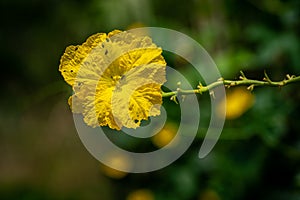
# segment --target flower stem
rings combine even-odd
[[[241,72],[240,71],[241,75],[239,78],[241,80],[225,80],[222,78],[218,79],[217,81],[210,84],[206,86],[204,86],[200,83],[197,87],[197,89],[191,90],[184,90],[178,87],[176,91],[166,92],[162,92],[162,97],[171,97],[180,95],[197,94],[201,94],[210,90],[216,87],[223,85],[227,88],[245,85],[243,86],[248,86],[247,89],[251,91],[255,88],[253,87],[262,86],[281,87],[291,83],[300,82],[300,76],[295,76],[293,75],[291,76],[287,74],[285,79],[281,81],[271,81],[266,72],[265,71],[263,80],[255,80],[246,78],[246,77],[242,71]]]

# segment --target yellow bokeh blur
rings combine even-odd
[[[126,172],[120,171],[117,170],[109,167],[105,165],[101,165],[101,170],[103,173],[104,174],[109,177],[112,178],[116,179],[120,179],[124,178],[127,174]]]
[[[135,22],[133,23],[126,27],[128,28],[125,29],[130,30],[128,29],[133,29],[137,28],[146,27],[146,25],[140,22]]]
[[[248,90],[244,87],[237,87],[235,88],[230,88],[228,92],[227,90],[226,97],[226,103],[225,100],[220,103],[218,107],[218,111],[221,113],[223,110],[225,105],[226,107],[226,119],[235,119],[239,117],[244,114],[247,110],[253,106],[255,99],[254,95]]]
[[[116,155],[118,154],[114,155],[113,152],[109,158],[109,160],[108,162],[112,165],[110,166],[115,166],[118,168],[124,168],[129,169],[131,164],[128,158],[124,156]],[[101,164],[101,171],[107,176],[111,178],[117,179],[121,179],[125,177],[128,173],[126,172],[120,171],[110,167],[106,165]]]
[[[168,144],[172,141],[176,134],[177,130],[174,124],[170,123],[167,123],[163,128],[162,130],[157,133],[157,134],[152,137],[152,142],[155,146],[160,148],[163,147]]]
[[[154,200],[155,198],[154,199],[154,195],[150,190],[144,189],[138,189],[140,190],[136,190],[130,193],[129,194],[126,199],[127,200]]]
[[[136,35],[143,36],[149,36],[149,34],[150,34],[148,29],[147,28],[146,29],[147,25],[140,22],[135,22],[126,27],[126,30],[131,31],[129,30],[134,31],[132,32]],[[143,28],[144,27],[146,28]],[[131,30],[132,29],[134,30]]]
[[[200,200],[220,200],[220,198],[216,191],[209,189],[208,189],[204,191],[200,194],[199,199]]]

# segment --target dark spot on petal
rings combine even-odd
[[[66,70],[63,70],[63,72],[66,72]]]
[[[102,48],[104,48],[104,44],[103,43],[101,44]]]
[[[105,55],[109,54],[108,53],[108,50],[105,50]]]
[[[121,80],[125,79],[125,75],[122,75],[121,78]]]
[[[135,118],[134,123],[138,123],[140,121],[136,119]]]
[[[109,38],[106,38],[106,42],[109,42],[110,41]]]
[[[75,50],[75,51],[79,49],[78,48],[76,45]]]
[[[73,73],[73,70],[70,70],[71,73]]]

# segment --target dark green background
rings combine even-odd
[[[255,105],[240,118],[227,121],[220,140],[211,154],[204,159],[198,160],[197,155],[202,139],[201,133],[184,156],[170,166],[156,172],[141,174],[129,174],[121,180],[116,180],[106,176],[102,173],[99,162],[88,153],[78,138],[67,101],[72,89],[64,82],[58,71],[59,59],[67,45],[80,44],[89,36],[97,32],[108,32],[115,29],[123,30],[139,22],[147,26],[156,26],[174,29],[182,32],[199,41],[216,62],[223,77],[233,79],[237,78],[239,70],[243,70],[250,78],[261,79],[263,75],[263,70],[267,70],[271,78],[275,80],[283,79],[286,73],[300,75],[299,57],[300,53],[300,5],[298,0],[251,0],[247,1],[231,0],[216,1],[178,0],[113,0],[109,1],[99,0],[82,1],[76,0],[2,0],[0,13],[1,25],[0,39],[1,77],[0,120],[0,199],[34,200],[39,199],[68,199],[72,200],[87,199],[125,199],[128,194],[136,189],[145,188],[151,190],[157,200],[190,200],[194,199],[209,200],[219,199],[226,200],[250,199],[279,200],[284,199],[295,200],[300,199],[300,149],[299,84],[290,85],[283,88],[258,88],[253,91],[256,98]],[[174,60],[172,56],[166,55],[167,62],[180,68],[185,68],[185,73],[189,73],[188,64]],[[177,116],[173,109],[175,103],[165,100],[164,104],[169,107],[170,116]],[[199,97],[203,105],[209,105],[209,99],[206,95]],[[210,197],[203,195],[209,191],[217,195]],[[209,121],[209,116],[204,114],[202,121]],[[190,78],[192,82],[197,80],[190,71]],[[139,147],[138,143],[132,146]]]

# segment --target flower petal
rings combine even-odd
[[[72,86],[74,92],[73,96],[69,98],[69,103],[74,113],[82,113],[84,117],[84,121],[90,126],[94,127],[99,126],[109,126],[110,128],[119,130],[124,126],[130,128],[136,128],[140,125],[141,120],[147,120],[149,116],[155,116],[160,114],[160,106],[162,103],[161,85],[166,81],[165,69],[166,63],[161,54],[162,50],[155,45],[149,37],[141,36],[126,32],[116,30],[111,32],[107,35],[103,33],[93,35],[87,39],[87,41],[81,45],[68,47],[61,59],[61,63],[59,68],[66,82]]]

